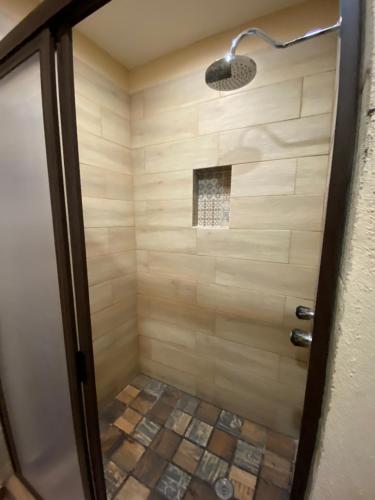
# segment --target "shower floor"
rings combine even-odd
[[[288,500],[295,458],[296,441],[267,429],[179,390],[174,387],[143,375],[138,375],[110,404],[100,411],[101,438],[108,500],[166,500],[208,500],[220,498],[216,496],[214,486],[217,479],[225,477],[230,479],[234,488],[234,496],[226,497],[241,500]]]

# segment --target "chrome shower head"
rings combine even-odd
[[[231,91],[242,87],[252,81],[256,74],[256,63],[249,57],[242,55],[228,54],[228,55],[212,63],[206,70],[205,79],[207,85],[214,90],[223,91]]]

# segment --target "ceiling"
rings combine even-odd
[[[248,21],[295,4],[300,3],[304,0],[113,0],[81,23],[78,29],[129,69],[146,63],[163,55],[212,35],[228,30]]]

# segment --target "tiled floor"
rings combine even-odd
[[[235,499],[242,500],[288,500],[296,448],[296,441],[267,429],[185,393],[173,387],[140,374],[117,397],[114,401],[100,412],[102,449],[103,449],[108,500],[166,500],[213,500],[217,498],[213,485],[217,479],[227,477],[233,482]]]

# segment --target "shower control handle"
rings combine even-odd
[[[292,344],[298,347],[302,347],[306,348],[310,347],[310,346],[312,342],[312,333],[310,332],[298,329],[293,329],[290,335],[290,340]]]
[[[296,312],[295,313],[297,318],[303,320],[310,320],[314,319],[314,315],[315,315],[314,311],[310,309],[311,308],[304,306],[300,305],[296,308]]]

